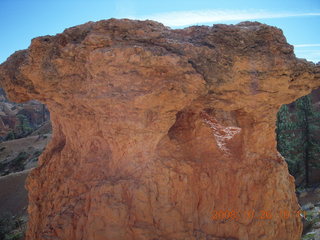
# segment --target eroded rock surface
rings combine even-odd
[[[280,29],[261,24],[247,22],[236,25],[222,25],[190,27],[182,30],[172,30],[155,21],[112,20],[93,22],[67,29],[61,34],[33,39],[29,49],[17,52],[0,66],[0,79],[11,100],[18,101],[37,99],[48,105],[52,117],[54,136],[40,160],[40,166],[28,176],[29,206],[30,219],[27,239],[92,240],[215,240],[229,239],[248,240],[298,240],[302,230],[300,217],[296,213],[299,209],[294,190],[294,179],[289,175],[286,163],[276,150],[275,125],[276,113],[281,104],[288,103],[320,86],[319,66],[295,58],[292,46],[288,45]],[[226,219],[215,211],[234,211],[236,217]],[[280,215],[287,210],[291,215],[287,217]],[[249,216],[255,210],[253,218]]]

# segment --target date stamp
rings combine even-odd
[[[295,218],[305,218],[306,216],[306,211],[300,210],[296,211],[282,210],[277,211],[263,210],[256,211],[254,210],[241,211],[231,210],[216,210],[212,211],[212,220],[214,221],[241,220],[239,219],[254,220],[252,219],[261,220],[271,220],[274,218],[280,218],[284,219]]]

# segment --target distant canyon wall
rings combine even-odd
[[[40,126],[45,122],[50,120],[49,112],[45,106],[39,102],[35,101],[30,101],[20,104],[8,101],[8,100],[2,88],[0,88],[0,142],[17,138],[21,138],[27,136]]]
[[[282,104],[289,103],[320,86],[320,68],[314,64],[295,58],[292,46],[288,44],[280,29],[254,22],[246,22],[235,25],[196,26],[177,30],[173,30],[153,21],[112,20],[91,22],[68,29],[59,35],[34,38],[29,49],[14,53],[0,68],[0,80],[10,99],[18,102],[35,99],[48,105],[53,125],[53,138],[40,158],[39,166],[28,176],[29,205],[28,209],[30,216],[27,239],[86,240],[251,240],[255,239],[272,240],[299,240],[302,229],[293,177],[289,175],[287,165],[276,149],[275,124],[277,111]]]

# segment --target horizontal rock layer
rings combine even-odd
[[[174,30],[152,21],[112,20],[93,22],[67,29],[60,35],[34,38],[29,49],[14,53],[0,68],[0,80],[12,100],[20,102],[36,98],[49,106],[53,124],[53,138],[40,160],[40,166],[29,175],[27,185],[29,192],[29,210],[30,218],[27,239],[92,240],[204,240],[230,239],[298,240],[301,233],[301,222],[297,212],[299,208],[294,191],[294,179],[289,175],[286,163],[276,150],[275,129],[276,113],[281,104],[288,103],[320,86],[320,66],[295,58],[292,45],[288,44],[280,29],[254,22],[246,22],[235,25],[200,26]],[[281,214],[286,211],[290,213],[289,217]]]

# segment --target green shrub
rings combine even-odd
[[[16,171],[20,171],[24,170],[24,164],[25,160],[29,158],[30,155],[28,153],[24,152],[20,152],[17,157],[13,159],[10,163],[11,168]]]
[[[4,240],[19,240],[23,239],[23,237],[24,233],[22,232],[14,232],[7,234]]]
[[[0,215],[0,239],[3,240],[22,240],[24,237],[26,222],[21,219],[21,218],[13,216],[11,213],[7,212]]]
[[[1,162],[0,163],[0,171],[1,173],[4,169],[5,171],[6,166],[7,165]]]
[[[13,140],[16,138],[15,133],[12,131],[10,131],[5,138],[6,141]]]
[[[315,238],[315,233],[310,233],[306,234],[306,235],[302,237],[302,240],[315,240],[314,236]]]
[[[29,134],[32,130],[32,126],[31,128],[30,123],[27,117],[28,116],[26,116],[22,114],[18,114],[17,117],[18,118],[20,123],[18,127],[19,127],[19,128],[23,135],[24,134]]]
[[[33,156],[35,157],[39,157],[42,153],[42,152],[38,150],[34,152]]]
[[[12,231],[14,227],[14,223],[12,215],[10,213],[6,212],[7,213],[3,213],[0,217],[0,239],[6,240],[7,235]]]

